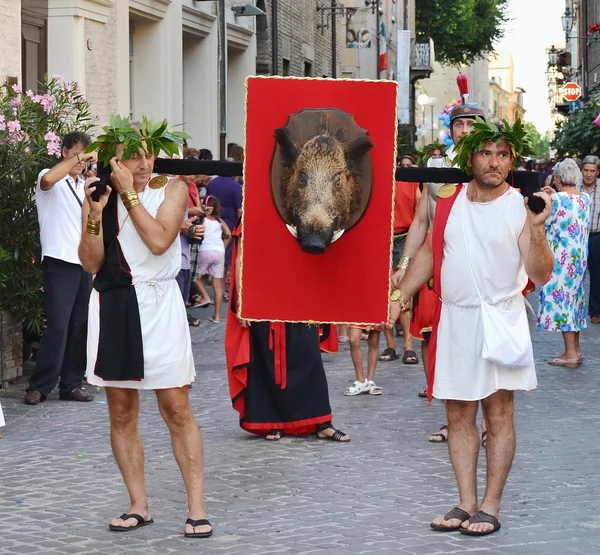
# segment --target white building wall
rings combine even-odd
[[[21,10],[20,1],[10,0],[0,0],[0,35],[2,38],[2,46],[0,56],[0,82],[4,82],[7,77],[17,77],[21,83]]]
[[[111,114],[141,118],[142,114],[154,119],[167,118],[171,125],[190,134],[189,145],[199,148],[209,148],[217,156],[219,143],[219,47],[216,2],[195,3],[190,0],[48,0],[48,74],[61,75],[68,81],[77,81],[88,99],[99,126],[106,125]],[[255,17],[236,18],[230,9],[232,5],[248,3],[240,0],[227,0],[226,16],[231,57],[228,76],[227,142],[244,143],[245,78],[256,73],[256,54]],[[20,0],[0,0],[0,31],[4,44],[0,58],[0,77],[21,76]],[[130,26],[133,27],[133,56],[130,64]]]

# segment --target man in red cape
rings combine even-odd
[[[238,298],[237,284],[240,279],[240,252],[237,244],[241,233],[239,224],[233,234],[235,243],[233,248],[229,311],[227,321],[225,344],[230,394],[233,406],[240,416],[240,426],[245,430],[265,437],[269,440],[278,440],[286,434],[303,435],[315,433],[318,438],[344,442],[350,441],[350,436],[333,427],[327,380],[321,357],[320,342],[328,342],[331,326],[320,327],[299,323],[271,322],[248,322],[239,320],[236,314]]]

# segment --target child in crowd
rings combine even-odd
[[[220,323],[220,315],[225,283],[224,277],[225,259],[225,251],[232,237],[229,228],[220,218],[221,204],[215,196],[207,196],[204,200],[204,212],[206,216],[204,221],[205,231],[203,242],[199,245],[198,254],[198,263],[196,273],[196,286],[200,292],[200,297],[198,304],[212,303],[202,281],[204,275],[211,276],[214,295],[214,313],[210,321],[214,323]]]
[[[353,385],[345,390],[344,395],[349,396],[359,395],[363,393],[373,395],[382,395],[382,389],[377,386],[373,380],[376,369],[379,353],[380,331],[368,331],[368,336],[367,377],[365,378],[363,367],[363,356],[361,346],[361,339],[364,333],[360,326],[350,325],[349,336],[350,349],[352,361],[354,365],[356,376],[356,380]]]

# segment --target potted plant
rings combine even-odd
[[[18,85],[0,85],[0,352],[0,382],[20,375],[22,366],[22,333],[41,335],[44,312],[42,284],[40,239],[35,198],[37,176],[41,169],[55,165],[61,153],[61,139],[65,134],[77,130],[86,132],[94,125],[89,105],[76,83],[68,83],[56,76],[43,82],[45,94],[35,94],[31,91],[22,91]]]

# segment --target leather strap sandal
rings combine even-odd
[[[475,515],[471,516],[468,520],[469,524],[486,523],[490,524],[494,527],[490,530],[480,531],[472,531],[465,528],[461,527],[459,531],[462,534],[472,536],[484,536],[489,535],[498,531],[501,527],[501,525],[497,518],[483,511],[479,510]]]
[[[109,530],[117,532],[131,531],[148,525],[154,523],[153,519],[148,520],[146,521],[141,515],[133,513],[129,514],[124,513],[118,517],[124,521],[132,518],[137,520],[138,523],[136,525],[127,527],[128,526],[122,526],[109,524]]]
[[[207,519],[203,519],[195,520],[188,518],[186,521],[186,525],[190,525],[194,528],[201,526],[211,526],[210,530],[206,532],[198,532],[188,533],[184,532],[184,536],[190,538],[206,538],[211,537],[213,533],[212,526]]]
[[[432,434],[429,439],[429,442],[436,443],[444,443],[448,441],[448,438],[446,434],[440,433],[445,430],[449,430],[447,425],[443,425],[439,430],[439,432],[435,434]],[[439,441],[435,439],[431,439],[434,438],[440,438]]]
[[[349,442],[350,439],[345,440],[343,439],[347,434],[336,428],[329,422],[317,425],[316,433],[316,437],[319,439],[329,440],[341,442]],[[330,436],[324,436],[318,435],[328,429],[334,430],[334,433]]]
[[[266,435],[265,438],[268,441],[276,441],[280,440],[283,436],[284,435],[283,430],[277,429],[271,429]],[[271,438],[266,437],[267,436],[274,436]]]
[[[433,521],[430,525],[433,530],[441,532],[451,532],[460,530],[463,522],[468,521],[472,516],[464,510],[457,506],[444,515],[444,521],[447,521],[456,519],[461,521],[461,524],[454,526],[447,526],[440,524],[434,524]]]

